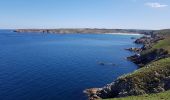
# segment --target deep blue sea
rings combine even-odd
[[[137,66],[131,62],[127,61],[125,58],[133,54],[130,52],[123,49],[131,47],[136,47],[140,46],[133,43],[132,37],[139,37],[141,36],[123,35],[101,34],[67,34],[63,35],[59,34],[41,34],[29,33],[31,34],[23,33],[15,33],[10,30],[1,30],[0,33],[0,100],[86,100],[87,98],[83,91],[88,88],[98,87],[102,87],[107,84],[111,82],[121,75],[127,73],[132,72],[137,69]],[[112,63],[116,65],[114,66],[108,64],[104,66],[100,65],[99,62]]]

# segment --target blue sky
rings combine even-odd
[[[57,28],[118,28],[139,29],[161,29],[170,28],[170,0],[0,0],[0,28]]]

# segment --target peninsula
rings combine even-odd
[[[67,34],[74,33],[87,34],[85,33],[95,34],[110,33],[131,33],[135,34],[133,33],[144,34],[151,34],[149,33],[154,31],[152,30],[146,30],[130,29],[107,29],[91,28],[80,28],[72,29],[66,28],[68,29],[61,28],[63,29],[17,29],[13,32],[24,33],[33,33],[31,32],[36,33],[42,33],[46,34],[44,33],[59,34]]]

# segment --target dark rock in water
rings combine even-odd
[[[112,66],[116,66],[116,64],[112,63],[111,64]]]
[[[100,65],[105,66],[106,65],[111,66],[115,66],[117,64],[111,63],[99,62],[97,63]]]
[[[131,39],[136,39],[136,37],[131,37]]]
[[[132,48],[134,47],[130,48],[124,49],[132,52],[141,52],[143,50],[140,48]]]
[[[100,62],[97,64],[104,66],[106,64],[104,62]]]

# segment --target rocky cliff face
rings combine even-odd
[[[154,49],[142,55],[141,54],[132,56],[130,57],[128,57],[128,59],[136,64],[141,67],[151,62],[151,61],[155,61],[160,59],[170,57],[170,56],[167,50],[165,50],[161,48],[162,49]]]
[[[136,72],[132,73],[134,74],[129,74],[125,76],[122,76],[112,83],[102,88],[98,89],[90,89],[86,90],[87,95],[88,93],[89,99],[90,100],[95,100],[101,98],[103,99],[108,98],[116,98],[129,96],[140,95],[146,94],[163,92],[170,89],[170,58],[168,58],[164,60],[160,60],[155,63],[150,64],[141,69]],[[165,63],[167,64],[164,64]]]
[[[133,62],[141,67],[147,64],[152,61],[155,61],[160,59],[169,57],[170,56],[167,50],[163,49],[164,48],[152,49],[152,46],[158,42],[159,41],[164,39],[165,37],[161,35],[153,34],[152,33],[150,37],[146,37],[146,36],[140,38],[135,41],[135,43],[139,44],[143,44],[142,48],[130,49],[132,51],[138,51],[137,54],[134,55],[127,58],[129,60]]]
[[[148,37],[146,36],[140,38],[135,41],[136,44],[143,44],[144,46],[140,49],[145,50],[150,49],[153,45],[154,44],[159,41],[164,39],[165,37],[161,35],[154,34],[150,34],[152,35]]]

